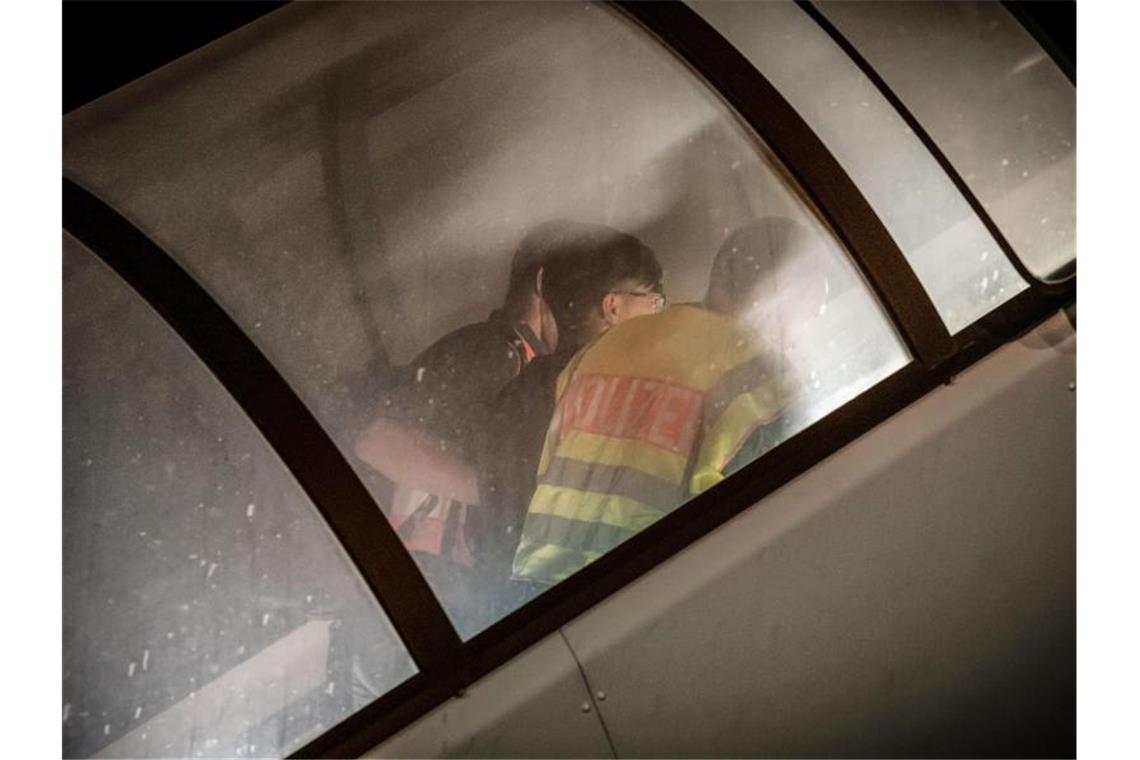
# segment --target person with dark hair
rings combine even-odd
[[[504,303],[483,322],[466,325],[438,339],[399,371],[397,381],[382,395],[377,415],[356,438],[355,454],[397,485],[384,512],[450,612],[461,611],[466,603],[459,581],[474,564],[473,540],[482,517],[448,490],[447,470],[456,456],[465,457],[486,423],[487,407],[501,389],[536,357],[546,355],[557,345],[557,326],[542,294],[543,268],[562,225],[542,225],[525,236],[514,253]]]
[[[606,226],[581,224],[565,230],[571,234],[555,246],[548,262],[544,296],[560,332],[559,353],[572,353],[610,327],[632,317],[655,312],[663,305],[662,270],[654,252],[637,238]]]
[[[561,333],[557,350],[534,361],[500,393],[492,407],[492,420],[486,429],[486,444],[481,447],[468,482],[476,489],[468,494],[489,507],[490,523],[484,558],[498,584],[498,607],[503,613],[525,601],[522,587],[506,585],[529,501],[536,488],[536,474],[546,432],[554,411],[558,376],[578,351],[618,324],[659,311],[666,305],[662,284],[663,272],[654,252],[636,237],[599,225],[578,228],[576,237],[548,262],[548,276],[545,297]]]
[[[542,587],[564,579],[726,476],[739,451],[761,430],[777,422],[795,393],[795,379],[783,359],[765,344],[763,320],[788,264],[811,242],[805,228],[785,218],[767,216],[736,230],[720,248],[712,266],[707,295],[702,303],[675,305],[662,313],[629,321],[607,332],[576,355],[558,379],[556,410],[545,437],[534,494],[531,498],[513,564],[514,578]]]
[[[465,327],[437,341],[408,366],[408,379],[385,398],[382,413],[357,439],[355,454],[392,481],[421,492],[419,500],[388,515],[463,633],[478,631],[495,612],[486,578],[497,572],[505,577],[510,563],[501,561],[507,516],[506,494],[519,494],[514,477],[529,468],[529,482],[553,406],[554,379],[576,349],[611,325],[661,306],[661,269],[652,251],[633,237],[604,226],[553,220],[537,227],[525,237],[516,253],[505,307],[485,323]],[[532,440],[533,453],[519,454],[525,440]],[[513,314],[517,321],[504,323],[503,314]],[[529,491],[518,499],[524,511]],[[481,472],[494,473],[482,481]]]

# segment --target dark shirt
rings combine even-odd
[[[487,321],[462,327],[439,339],[401,370],[399,383],[384,397],[382,413],[385,417],[423,429],[437,438],[440,446],[469,462],[477,461],[476,447],[480,444],[482,432],[487,428],[490,406],[501,389],[518,375],[526,361],[526,347],[519,333],[500,311],[495,311]]]
[[[519,374],[529,355],[545,352],[545,348],[526,326],[513,324],[501,311],[496,311],[484,322],[468,325],[443,336],[399,371],[399,379],[383,398],[381,413],[384,417],[427,433],[441,450],[472,464],[478,462],[484,434],[491,426],[491,407],[499,391]],[[473,555],[480,564],[496,538],[486,508],[471,509],[455,501],[445,503],[442,515],[430,519],[443,520],[442,536],[438,550],[440,565],[436,574],[437,581],[448,587],[467,588],[453,580],[438,581],[453,571],[452,562],[468,566]],[[439,502],[439,497],[428,495],[415,512],[400,524],[401,535],[414,546],[421,517],[427,520]],[[437,550],[424,549],[432,556]]]
[[[488,550],[495,555],[495,562],[504,566],[507,576],[530,500],[537,483],[537,470],[549,425],[555,408],[557,379],[575,353],[571,351],[560,351],[553,354],[537,357],[524,368],[518,377],[508,383],[496,397],[476,457],[471,461],[478,471],[480,499],[488,508],[492,539]]]

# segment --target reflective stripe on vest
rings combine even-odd
[[[612,330],[577,356],[559,380],[559,400],[539,466],[539,485],[531,501],[514,564],[515,577],[554,583],[568,576],[723,478],[726,466],[753,431],[779,416],[789,397],[790,382],[761,353],[757,340],[724,316],[689,307],[675,307],[661,314],[634,319]]]

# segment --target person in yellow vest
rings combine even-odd
[[[751,460],[741,457],[742,448],[756,453],[771,446],[771,435],[795,394],[794,373],[771,341],[781,281],[796,253],[811,243],[806,228],[784,217],[765,217],[736,230],[716,254],[704,302],[672,306],[657,314],[639,317],[617,325],[577,354],[558,379],[556,410],[548,430],[538,470],[538,484],[530,502],[513,565],[514,578],[540,587],[561,581]]]
[[[440,339],[409,365],[405,382],[388,393],[379,413],[356,440],[355,454],[398,487],[386,513],[462,635],[471,636],[517,605],[508,582],[520,525],[534,487],[534,474],[554,405],[556,378],[578,348],[611,325],[640,314],[653,312],[663,302],[661,269],[654,252],[637,238],[603,225],[551,219],[528,233],[516,253],[507,303],[531,307],[533,332],[521,320],[510,324],[499,311],[487,322],[467,326]]]

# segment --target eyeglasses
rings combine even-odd
[[[666,305],[667,301],[666,296],[662,293],[654,291],[638,291],[616,290],[611,292],[615,294],[625,295],[637,297],[647,297],[651,299],[651,304],[654,311],[661,311]]]

